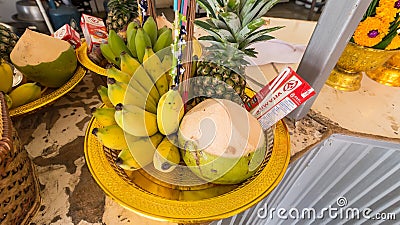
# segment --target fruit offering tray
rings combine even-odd
[[[100,123],[93,117],[89,123],[86,133],[84,147],[86,162],[93,177],[105,193],[122,206],[142,216],[158,220],[180,223],[195,223],[208,222],[229,217],[239,213],[249,208],[267,196],[278,184],[284,175],[290,159],[290,147],[289,134],[286,126],[283,121],[279,121],[267,136],[267,142],[272,142],[263,162],[257,172],[251,177],[242,183],[235,185],[220,185],[202,182],[196,183],[195,176],[190,177],[192,185],[186,185],[179,180],[187,179],[188,174],[176,169],[168,173],[158,172],[157,176],[153,176],[157,171],[152,164],[135,171],[126,171],[117,166],[115,162],[118,156],[118,152],[104,147],[91,132],[95,128],[101,127]],[[164,182],[169,179],[175,182]]]
[[[89,57],[87,52],[88,50],[87,44],[84,40],[82,43],[82,44],[78,50],[77,48],[77,58],[80,64],[82,65],[89,70],[96,73],[100,75],[106,75],[106,70],[107,69],[103,68],[92,61]]]
[[[42,94],[40,98],[36,100],[17,107],[10,110],[10,116],[12,117],[19,116],[24,114],[31,113],[50,104],[67,93],[71,90],[82,80],[85,75],[87,71],[85,68],[78,64],[73,76],[63,85],[59,88],[55,89],[47,88],[42,88]]]

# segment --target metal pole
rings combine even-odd
[[[288,117],[297,120],[302,118],[307,114],[326,81],[352,35],[367,9],[372,0],[329,0],[326,4],[311,38],[303,57],[297,70],[297,73],[309,83],[315,90],[317,94],[291,113]]]
[[[53,34],[54,32],[53,28],[50,21],[44,8],[42,4],[41,0],[36,0],[36,2],[42,15],[49,30],[50,34]]]

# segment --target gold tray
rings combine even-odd
[[[78,60],[83,66],[89,70],[94,72],[98,74],[106,76],[106,69],[101,67],[96,64],[88,57],[87,50],[87,43],[84,41],[83,41],[81,46],[77,49],[77,56]]]
[[[80,65],[78,63],[78,65],[73,76],[71,77],[69,81],[59,88],[52,91],[48,93],[44,93],[41,98],[31,102],[10,110],[10,116],[13,117],[18,116],[38,110],[43,107],[53,102],[70,91],[71,90],[82,80],[85,75],[87,71],[87,70]]]
[[[87,164],[92,176],[105,193],[122,206],[138,214],[153,219],[181,223],[193,223],[208,222],[225,218],[235,215],[249,208],[267,196],[279,183],[286,171],[290,158],[290,147],[289,134],[286,126],[282,120],[277,123],[274,132],[274,143],[269,161],[264,163],[256,174],[240,185],[225,185],[205,184],[192,187],[171,185],[158,180],[148,174],[143,169],[131,172],[120,169],[114,162],[119,152],[104,148],[91,132],[94,127],[102,127],[93,117],[88,125],[85,137],[84,150]]]

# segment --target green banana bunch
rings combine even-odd
[[[158,145],[159,145],[163,138],[163,137],[164,136],[159,133],[155,133],[155,134],[149,137],[136,137],[131,135],[127,135],[126,138],[129,148],[129,150],[134,160],[139,164],[140,168],[144,167],[149,164],[152,163],[154,154]]]
[[[9,93],[9,96],[12,100],[12,108],[16,108],[17,107],[28,103],[40,98],[41,96],[41,88],[35,83],[26,83],[19,86],[13,90]]]
[[[95,128],[92,130],[92,134],[96,136],[99,142],[103,144],[106,147],[111,149],[120,150],[128,148],[127,141],[126,143],[124,131],[117,125],[112,125],[107,127],[99,128]]]
[[[153,164],[156,169],[162,172],[170,172],[174,169],[175,169],[181,160],[180,152],[177,146],[176,147],[177,141],[177,137],[176,135],[172,135],[170,136],[165,136],[161,142],[157,147],[156,151],[153,157]]]
[[[136,161],[133,157],[129,149],[122,149],[121,152],[119,152],[118,156],[115,162],[116,164],[116,165],[125,170],[132,171],[136,170],[141,168],[141,167]]]
[[[112,78],[108,78],[107,80],[108,86],[108,95],[112,104],[116,106],[117,104],[121,103],[125,104],[134,105],[142,109],[144,109],[150,112],[155,113],[157,112],[157,105],[153,102],[149,100],[150,101],[146,101],[145,96],[143,96],[136,90],[132,88],[133,87],[127,84],[128,83],[119,82]]]
[[[157,36],[160,37],[160,35],[164,32],[169,29],[165,24],[164,26],[158,29]]]
[[[126,45],[124,41],[114,30],[110,30],[109,32],[108,39],[108,44],[110,47],[115,56],[119,57],[120,56],[122,52],[126,52],[131,55],[130,51]]]
[[[169,47],[172,43],[173,42],[172,37],[172,29],[168,28],[160,34],[156,42],[154,43],[153,48],[154,52],[158,52],[163,49]]]
[[[120,58],[115,55],[111,49],[110,45],[105,43],[101,43],[100,45],[100,49],[103,56],[110,62],[119,67],[120,65]]]
[[[165,135],[169,135],[174,133],[178,130],[180,122],[184,114],[184,104],[180,94],[177,90],[170,89],[166,94],[164,94],[161,98],[158,104],[157,111],[157,122],[158,128],[161,133]]]
[[[150,38],[153,47],[155,43],[156,43],[158,35],[158,30],[157,25],[153,17],[149,16],[143,25],[143,30],[147,33]]]
[[[143,66],[155,84],[160,95],[162,95],[166,93],[169,89],[169,84],[167,79],[164,75],[165,71],[163,69],[162,63],[158,57],[153,51],[152,48],[149,47],[145,49],[145,54],[143,58]]]
[[[106,75],[108,78],[112,78],[119,82],[125,83],[129,83],[131,78],[131,76],[118,69],[114,67],[111,67],[106,70]],[[121,63],[122,65],[122,62]]]
[[[121,65],[120,67],[122,71],[130,75],[131,78],[136,71],[138,67],[139,68],[141,64],[134,58],[124,52],[122,52],[120,57],[121,59]]]
[[[115,119],[118,125],[126,132],[134,136],[140,137],[151,136],[158,132],[157,123],[157,118],[156,114],[146,111],[139,107],[134,105],[128,105],[118,104],[115,108],[116,110],[115,115]]]
[[[133,79],[135,79],[146,91],[156,102],[158,102],[160,98],[160,95],[150,76],[146,71],[143,66],[140,66],[136,71],[134,75],[133,74]]]
[[[134,28],[130,30],[127,30],[127,46],[131,53],[133,57],[137,57],[137,53],[136,48],[135,39],[137,32],[138,28]]]
[[[102,85],[100,85],[99,87],[98,85],[97,91],[99,95],[101,100],[105,106],[109,108],[113,108],[114,106],[111,102],[108,96],[108,88]]]
[[[0,91],[4,91],[2,92],[7,93],[10,91],[11,91],[13,82],[13,70],[10,64],[6,63],[3,59],[1,59],[0,64],[0,81],[1,79],[0,86]]]
[[[143,61],[143,57],[145,53],[145,49],[148,47],[152,47],[152,43],[150,38],[149,36],[143,28],[138,28],[135,38],[135,43],[138,60],[141,64]]]
[[[92,108],[91,111],[92,114],[102,126],[106,127],[108,126],[115,125],[117,124],[114,117],[115,113],[115,109],[113,108]]]

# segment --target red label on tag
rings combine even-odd
[[[265,130],[277,122],[314,95],[315,95],[314,89],[297,74],[294,70],[287,66],[280,74],[264,87],[254,96],[251,99],[245,106],[247,110],[251,112],[252,115],[256,117]]]

